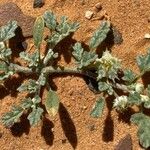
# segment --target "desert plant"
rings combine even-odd
[[[20,58],[27,62],[27,66],[22,66],[18,64],[11,62],[11,49],[10,49],[7,41],[15,35],[14,33],[17,27],[17,23],[14,21],[10,22],[5,26],[0,27],[0,80],[2,81],[6,80],[15,74],[20,73],[27,75],[35,75],[37,79],[29,79],[16,89],[20,92],[27,92],[28,96],[17,106],[14,106],[10,112],[3,114],[1,121],[7,127],[11,127],[14,123],[18,122],[23,113],[29,114],[27,118],[31,125],[36,125],[40,120],[43,115],[44,110],[41,104],[45,105],[46,110],[48,114],[53,116],[57,114],[59,107],[59,98],[56,92],[52,88],[48,81],[49,77],[54,74],[62,74],[66,73],[77,74],[88,77],[95,80],[98,85],[98,90],[102,93],[100,97],[96,102],[91,112],[91,116],[96,118],[101,116],[105,105],[105,99],[110,96],[114,96],[113,102],[113,106],[120,114],[136,105],[139,107],[139,113],[135,112],[131,117],[131,121],[139,126],[138,135],[142,146],[146,148],[150,147],[150,117],[144,113],[144,109],[150,109],[150,85],[145,87],[139,80],[145,73],[150,71],[150,49],[147,54],[137,57],[137,63],[140,70],[140,74],[135,74],[131,69],[122,70],[121,64],[121,60],[111,55],[111,54],[106,48],[100,58],[96,52],[97,47],[106,39],[107,35],[110,31],[111,25],[109,21],[103,21],[98,29],[94,33],[89,42],[90,51],[85,50],[80,42],[75,43],[72,47],[72,55],[76,63],[76,67],[70,68],[58,65],[54,61],[58,58],[59,54],[55,49],[58,44],[64,39],[69,36],[79,28],[79,23],[69,23],[67,17],[62,16],[59,22],[58,22],[53,12],[48,11],[36,19],[33,29],[33,37],[35,48],[35,52],[31,54],[24,52],[20,52]],[[48,45],[48,49],[45,55],[41,54],[40,47],[44,40],[44,28],[48,29],[50,34],[45,39]],[[48,90],[46,101],[42,102],[40,92],[42,87],[46,87]]]

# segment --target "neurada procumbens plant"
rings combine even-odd
[[[111,54],[106,48],[100,58],[96,52],[97,47],[106,39],[107,35],[110,31],[111,25],[109,21],[103,21],[93,35],[89,42],[90,51],[85,50],[80,42],[75,43],[72,47],[72,56],[76,63],[76,67],[70,68],[54,64],[54,61],[58,58],[59,54],[54,48],[64,39],[76,31],[79,27],[79,23],[70,23],[65,16],[61,17],[60,21],[58,22],[53,12],[48,11],[36,19],[33,29],[33,36],[35,51],[31,54],[24,52],[20,52],[20,58],[28,64],[25,66],[12,62],[11,57],[12,52],[7,41],[15,36],[15,31],[18,27],[16,21],[10,21],[7,25],[0,28],[0,77],[1,83],[14,75],[21,73],[25,75],[34,75],[38,79],[29,79],[18,87],[18,92],[28,92],[28,97],[24,98],[18,106],[13,106],[10,112],[5,113],[1,118],[2,124],[7,127],[11,127],[14,123],[19,122],[19,118],[25,113],[29,116],[27,118],[29,121],[31,126],[36,125],[41,119],[44,114],[44,111],[40,104],[45,106],[47,113],[51,116],[55,116],[58,111],[60,102],[57,93],[52,88],[48,81],[49,77],[54,74],[70,74],[85,76],[95,80],[98,85],[98,89],[102,94],[100,98],[96,102],[91,112],[91,116],[96,118],[102,115],[105,104],[105,99],[110,96],[113,96],[113,108],[122,113],[135,105],[139,108],[139,112],[135,112],[131,117],[130,121],[139,126],[138,127],[138,135],[141,145],[146,148],[150,147],[150,117],[144,113],[144,109],[150,109],[150,85],[145,87],[139,80],[144,74],[150,71],[150,50],[146,53],[148,54],[137,57],[137,62],[140,72],[139,74],[134,73],[131,69],[121,70],[121,60],[111,55]],[[45,55],[41,54],[40,47],[44,40],[47,42],[48,49]],[[42,102],[40,90],[45,87],[48,91],[46,100]],[[50,34],[44,39],[44,29],[47,28]],[[120,77],[119,73],[123,73],[122,77]]]

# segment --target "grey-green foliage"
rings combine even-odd
[[[101,93],[99,100],[95,104],[91,112],[91,116],[96,118],[102,115],[105,104],[105,100],[111,96],[113,104],[113,108],[122,113],[125,110],[136,105],[139,109],[139,113],[135,113],[130,120],[139,126],[138,136],[140,140],[141,145],[146,148],[150,147],[150,125],[150,117],[143,113],[145,108],[150,110],[150,84],[146,87],[138,81],[145,73],[150,71],[150,49],[147,54],[137,57],[137,64],[140,70],[139,74],[129,69],[122,69],[121,60],[112,55],[109,50],[105,49],[101,57],[96,53],[96,49],[106,38],[110,30],[110,21],[103,21],[90,40],[88,49],[83,48],[81,43],[76,42],[72,48],[72,55],[77,65],[73,68],[68,68],[57,63],[60,50],[57,52],[57,45],[67,37],[71,35],[79,28],[79,24],[70,22],[67,17],[61,17],[59,21],[53,12],[48,11],[36,19],[33,29],[33,38],[35,47],[35,51],[30,53],[26,52],[21,52],[19,57],[26,62],[25,66],[11,62],[11,50],[8,45],[7,40],[14,36],[14,33],[17,27],[17,23],[14,21],[8,23],[7,25],[0,28],[0,80],[3,81],[14,74],[24,74],[28,76],[27,80],[23,82],[17,90],[20,92],[24,92],[27,94],[25,99],[17,106],[13,107],[9,112],[4,114],[1,119],[2,123],[7,127],[11,127],[15,123],[20,121],[20,117],[25,113],[31,125],[36,125],[43,117],[45,115],[44,110],[41,106],[45,106],[47,113],[51,116],[55,116],[58,112],[60,100],[56,91],[52,90],[53,86],[49,84],[49,79],[52,80],[51,74],[72,73],[83,75],[93,79],[97,82],[99,92]],[[48,94],[46,100],[42,100],[41,96],[43,88],[46,88]],[[41,50],[44,39],[47,44],[46,50]],[[44,27],[48,28],[49,32],[44,32]]]
[[[96,101],[96,103],[91,112],[90,115],[95,118],[101,117],[102,115],[105,104],[105,102],[104,98],[100,98],[100,99]]]
[[[89,43],[89,47],[92,49],[94,49],[98,47],[105,39],[106,38],[108,33],[110,30],[110,22],[108,21],[103,21],[100,26],[94,33]]]
[[[137,113],[133,115],[132,114],[131,121],[131,122],[135,123],[138,127],[138,132],[137,134],[139,138],[140,142],[141,145],[145,148],[149,148],[150,146],[150,117],[147,116],[142,113]]]
[[[35,126],[33,125],[38,125],[36,124],[40,121],[43,111],[43,109],[39,107],[35,108],[35,106],[32,110],[32,111],[27,118],[28,118],[28,119],[30,123],[30,125]]]
[[[89,51],[90,52],[84,51],[84,50],[81,45],[81,43],[77,43],[73,46],[73,50],[72,54],[75,59],[77,62],[79,68],[83,68],[88,66],[92,64],[96,59],[98,56],[95,52]]]
[[[39,49],[42,42],[44,30],[44,18],[42,17],[38,17],[36,20],[36,21],[33,28],[33,34],[34,44],[37,49]]]
[[[137,57],[137,63],[141,72],[144,73],[150,71],[150,49],[148,49],[147,55],[142,55]]]
[[[79,24],[75,22],[74,23],[70,23],[68,22],[68,18],[64,16],[63,15],[60,19],[60,22],[57,22],[56,16],[51,12],[47,11],[48,12],[45,12],[43,16],[44,16],[44,18],[46,25],[51,31],[52,34],[49,36],[48,40],[47,40],[50,46],[50,48],[54,48],[59,42],[68,36],[72,33],[76,31],[79,27]]]
[[[18,26],[17,27],[17,22],[15,21],[11,21],[7,23],[7,25],[1,27],[0,30],[0,42],[3,42],[10,39],[11,38],[15,36],[15,31]]]
[[[0,28],[0,33],[1,37],[0,42],[0,72],[1,70],[0,76],[0,80],[3,80],[16,73],[32,74],[37,77],[34,79],[29,79],[20,85],[17,90],[20,92],[27,92],[29,95],[21,104],[14,108],[14,106],[10,112],[3,115],[1,120],[4,125],[10,127],[15,123],[19,121],[19,119],[24,112],[28,114],[27,120],[28,119],[31,125],[36,125],[43,116],[43,108],[40,107],[41,100],[40,95],[42,87],[47,86],[47,89],[49,89],[47,101],[46,101],[45,105],[48,113],[55,115],[58,111],[59,105],[59,101],[56,92],[52,91],[50,86],[48,82],[48,78],[51,73],[49,70],[45,72],[49,66],[55,73],[55,67],[52,66],[54,60],[58,58],[58,53],[54,51],[55,46],[63,39],[68,36],[79,28],[79,23],[72,23],[68,21],[67,17],[62,16],[60,20],[61,21],[57,22],[55,15],[51,12],[46,11],[44,15],[37,18],[34,25],[33,30],[33,36],[35,51],[31,53],[25,52],[21,52],[18,56],[26,62],[26,66],[21,66],[17,64],[10,62],[11,54],[12,53],[8,46],[5,42],[6,41],[15,35],[14,32],[17,27],[17,23],[14,21],[8,23],[7,25]],[[46,40],[48,46],[48,50],[46,51],[44,56],[41,54],[40,49],[42,44],[44,40],[44,27],[49,28],[51,33],[47,36],[50,37]]]

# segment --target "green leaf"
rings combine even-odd
[[[122,79],[125,81],[127,81],[130,85],[134,80],[135,82],[135,80],[137,76],[136,75],[132,70],[128,69],[124,71],[124,75]]]
[[[17,90],[20,92],[27,91],[30,93],[34,93],[38,91],[39,86],[36,82],[35,80],[30,79],[27,83],[23,83]]]
[[[105,102],[104,98],[100,98],[96,103],[91,112],[90,115],[95,118],[101,117],[102,115],[105,104]]]
[[[45,102],[45,106],[47,111],[50,116],[55,116],[57,114],[59,107],[59,98],[56,92],[55,92],[51,90],[48,92],[48,94]]]
[[[138,106],[142,104],[140,103],[142,103],[140,94],[137,92],[131,92],[129,95],[128,99],[128,103],[131,105],[138,105]]]
[[[9,69],[9,66],[3,61],[1,62],[0,63],[0,80],[3,80],[8,78],[12,75],[14,74],[13,70]]]
[[[138,134],[137,134],[140,140],[140,144],[145,148],[149,148],[150,146],[150,117],[145,115],[146,114],[141,113],[137,113],[133,115],[132,115],[130,120],[137,125],[138,125],[139,129],[138,130]]]
[[[42,86],[44,86],[46,83],[46,78],[44,74],[42,72],[41,75],[40,74],[39,78],[36,83]]]
[[[32,67],[30,68],[35,67],[36,67],[36,69],[39,64],[39,55],[38,51],[33,52],[35,53],[29,55],[27,52],[22,52],[19,54],[20,58],[21,58],[27,62],[29,67]]]
[[[80,62],[80,61],[82,58],[83,53],[84,49],[82,48],[81,43],[78,42],[74,44],[76,45],[73,46],[73,50],[72,54],[76,61]]]
[[[10,56],[11,56],[12,52],[10,48],[6,48],[8,49],[2,49],[0,52],[0,59],[5,60],[7,61]]]
[[[7,127],[10,127],[15,123],[19,121],[19,119],[23,113],[24,110],[20,107],[13,107],[11,111],[7,113],[4,114],[1,119],[2,123]]]
[[[95,52],[91,52],[90,50],[90,52],[84,51],[82,57],[82,58],[79,64],[79,68],[87,67],[88,66],[92,64],[93,62],[94,64],[94,62],[98,56]]]
[[[108,33],[110,30],[110,22],[106,21],[103,21],[100,26],[93,35],[89,43],[90,48],[93,49],[97,48],[106,38]]]
[[[7,24],[7,25],[1,27],[0,30],[0,42],[8,40],[15,36],[15,31],[18,26],[17,27],[17,22],[15,21],[9,21]]]
[[[67,17],[63,16],[62,18],[61,16],[61,20],[60,22],[56,27],[56,31],[52,32],[52,33],[51,37],[50,35],[47,41],[48,42],[51,49],[52,49],[62,40],[68,36],[72,33],[74,32],[79,28],[79,24],[75,22],[76,23],[69,23]]]
[[[43,61],[43,64],[46,66],[49,62],[50,61],[54,59],[58,58],[58,53],[54,53],[52,49],[49,49]]]
[[[37,49],[39,49],[43,39],[44,25],[44,21],[43,17],[38,17],[35,22],[34,25],[33,29],[33,33],[34,45],[35,45]]]
[[[25,111],[25,109],[29,109],[33,104],[32,99],[30,97],[25,99],[21,102],[20,107],[22,107]]]
[[[144,73],[150,71],[150,49],[148,49],[148,51],[146,55],[140,56],[137,57],[137,63],[139,68],[142,73]]]
[[[44,112],[42,108],[38,107],[37,108],[33,108],[32,112],[27,116],[29,117],[27,117],[29,121],[31,126],[37,125],[37,124],[40,120],[43,112]]]
[[[56,29],[57,21],[56,22],[56,17],[53,12],[49,11],[46,11],[43,16],[44,18],[44,22],[45,20],[46,25],[49,29],[54,30]]]

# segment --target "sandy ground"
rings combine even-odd
[[[35,127],[30,128],[29,123],[25,120],[15,125],[11,130],[7,129],[0,125],[0,131],[3,133],[0,139],[0,149],[3,150],[71,150],[76,148],[78,150],[113,150],[118,141],[127,134],[130,133],[133,141],[133,150],[139,150],[143,149],[139,146],[136,134],[137,130],[136,126],[129,123],[129,118],[130,114],[126,114],[123,116],[118,116],[117,112],[111,109],[110,103],[108,99],[108,106],[105,110],[101,119],[92,119],[89,114],[95,100],[99,96],[90,91],[84,80],[79,77],[67,76],[65,77],[58,77],[53,80],[55,84],[61,101],[60,111],[58,115],[54,118],[45,119],[42,123]],[[79,22],[81,26],[79,30],[74,34],[73,39],[87,43],[93,32],[101,22],[98,20],[94,21],[85,19],[85,11],[92,10],[96,3],[100,2],[102,5],[102,11],[106,11],[113,25],[122,33],[123,39],[123,43],[120,45],[114,45],[112,48],[112,53],[119,58],[122,59],[123,67],[127,67],[138,71],[135,61],[136,56],[145,53],[150,43],[143,40],[144,34],[150,32],[150,24],[147,19],[150,18],[150,4],[149,0],[105,0],[45,0],[45,4],[42,8],[34,9],[32,6],[33,0],[10,0],[10,1],[15,3],[20,7],[24,14],[36,17],[42,15],[45,10],[52,10],[59,16],[64,15],[68,16],[70,20]],[[0,88],[0,115],[10,109],[11,105],[20,101],[24,95],[13,91],[20,85],[21,79],[17,80],[15,79],[9,84],[14,85],[9,91]],[[62,64],[66,64],[64,57],[62,55]],[[9,0],[0,0],[1,5]],[[98,15],[96,16],[101,16],[101,11]]]

